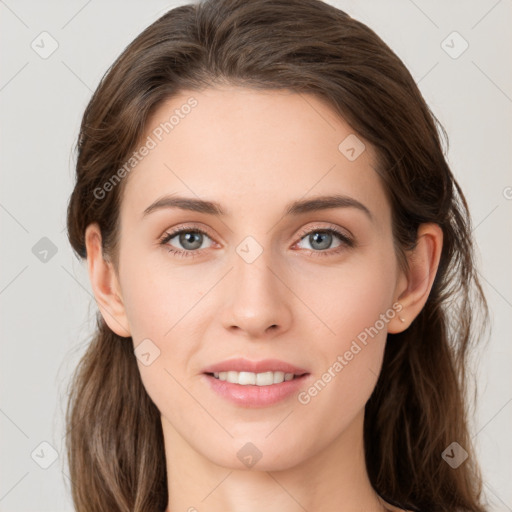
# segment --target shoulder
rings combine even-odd
[[[386,510],[386,512],[414,512],[394,506],[390,504],[381,498],[380,499],[380,500],[385,508]]]

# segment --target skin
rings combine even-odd
[[[89,276],[99,308],[110,328],[136,347],[148,337],[161,353],[148,367],[138,362],[143,385],[160,411],[164,436],[170,500],[167,511],[207,511],[368,511],[395,510],[377,497],[369,482],[364,460],[363,439],[364,407],[373,390],[380,372],[387,333],[404,331],[425,305],[437,270],[442,244],[442,231],[436,224],[423,224],[418,231],[418,243],[414,252],[407,253],[410,269],[402,272],[393,248],[390,206],[375,170],[375,154],[369,143],[357,160],[349,161],[337,147],[353,130],[318,97],[282,91],[258,91],[237,86],[182,92],[155,110],[145,137],[193,95],[199,103],[128,175],[121,206],[119,268],[115,268],[101,252],[101,234],[96,223],[86,229]],[[305,368],[311,374],[305,389],[320,378],[351,345],[354,338],[398,302],[404,308],[305,406],[294,396],[267,408],[240,407],[217,395],[204,384],[202,372],[206,366],[237,356],[253,360],[277,358]],[[283,216],[284,207],[291,201],[335,193],[351,196],[371,210],[372,220],[354,206]],[[223,217],[176,209],[160,209],[142,218],[145,208],[168,193],[216,201],[230,214]],[[165,233],[180,227],[199,227],[207,231],[196,257],[179,258],[167,249],[190,250],[175,237],[164,246],[157,244]],[[333,226],[356,239],[355,247],[346,246],[334,235],[326,250],[306,234]],[[235,249],[248,235],[254,238],[264,251],[253,263],[247,263]],[[248,441],[255,445],[263,456],[252,468],[245,467],[236,454]]]

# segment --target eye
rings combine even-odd
[[[296,243],[297,246],[304,241],[309,242],[311,249],[306,248],[313,256],[327,256],[337,254],[347,248],[354,247],[355,243],[351,237],[343,233],[333,225],[329,227],[315,228],[301,233],[299,242]],[[179,257],[191,257],[198,256],[205,247],[202,246],[206,239],[213,240],[205,231],[198,227],[194,226],[192,227],[183,227],[170,232],[166,232],[159,242],[160,245],[167,246],[168,251]],[[331,248],[334,239],[338,239],[338,243],[333,250],[326,250]],[[169,243],[176,238],[175,244],[179,244],[183,249]]]
[[[355,244],[353,239],[347,235],[343,233],[333,226],[328,227],[330,228],[316,228],[308,231],[304,234],[301,235],[301,239],[297,244],[297,245],[304,241],[310,244],[311,249],[306,248],[313,256],[327,256],[339,253],[347,248],[354,247]],[[334,247],[335,250],[328,251],[325,249],[330,249],[333,242],[337,238],[339,242],[337,246]]]
[[[160,240],[160,245],[168,245],[168,251],[179,257],[191,257],[198,255],[197,251],[203,248],[202,246],[205,238],[211,239],[205,231],[196,227],[188,227],[175,230],[169,233],[166,233]],[[185,249],[180,249],[168,243],[175,238],[177,239],[175,243],[179,244]]]

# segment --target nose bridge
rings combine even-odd
[[[285,292],[286,288],[281,281],[275,268],[279,266],[271,257],[271,250],[262,246],[254,237],[248,236],[236,247],[233,256],[233,265],[231,293],[225,304],[223,314],[223,323],[226,328],[232,329],[236,327],[253,336],[259,336],[263,334],[272,326],[283,328],[287,326],[291,316]]]

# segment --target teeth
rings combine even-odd
[[[282,383],[282,382],[291,380],[295,377],[293,373],[285,373],[281,371],[272,372],[272,371],[262,373],[244,372],[229,371],[225,372],[213,373],[214,377],[220,380],[242,385],[252,385],[265,386]]]

